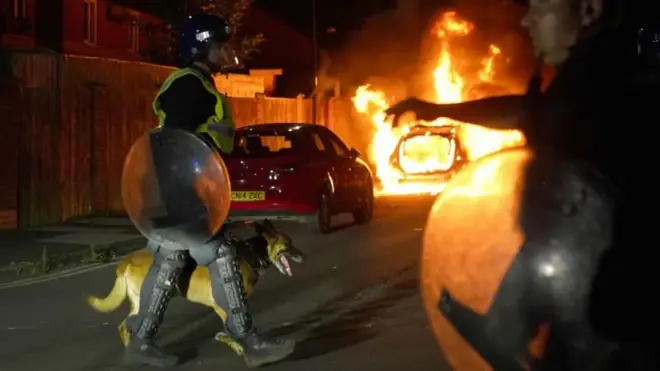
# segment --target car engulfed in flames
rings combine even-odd
[[[385,92],[369,85],[363,85],[358,88],[352,100],[355,108],[372,125],[373,131],[367,155],[374,166],[380,187],[376,194],[415,194],[428,193],[435,194],[441,192],[449,179],[467,163],[492,153],[508,148],[525,145],[525,136],[518,130],[495,130],[476,125],[443,118],[428,123],[404,118],[399,126],[393,128],[391,122],[387,121],[384,112],[396,99],[389,99]],[[464,62],[452,48],[460,49],[462,40],[474,30],[474,24],[459,17],[456,12],[447,12],[442,14],[432,31],[433,36],[440,44],[440,54],[432,74],[434,102],[439,103],[458,103],[468,100],[514,93],[516,88],[507,86],[507,82],[496,80],[496,66],[507,61],[498,45],[490,45],[483,58],[479,60],[479,68],[469,73],[462,72],[455,62]]]
[[[413,126],[409,132],[400,138],[390,158],[390,167],[399,172],[400,176],[399,183],[417,186],[439,187],[438,185],[445,184],[454,177],[459,170],[468,162],[467,153],[458,135],[460,127],[454,125],[436,126],[420,126]]]

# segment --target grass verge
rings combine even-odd
[[[65,270],[82,266],[109,262],[114,260],[119,257],[144,247],[145,243],[141,240],[137,240],[127,244],[104,246],[99,246],[91,245],[71,250],[61,253],[56,253],[52,250],[61,250],[61,247],[53,247],[49,249],[46,245],[43,247],[39,258],[33,261],[12,261],[8,266],[0,267],[0,281],[8,282],[14,280],[32,278]]]

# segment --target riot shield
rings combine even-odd
[[[593,261],[610,246],[613,217],[613,193],[605,181],[587,167],[550,156],[536,155],[526,147],[504,151],[488,156],[468,165],[450,181],[431,209],[424,232],[421,265],[421,286],[424,305],[437,341],[455,370],[523,369],[519,365],[503,364],[496,351],[506,349],[508,337],[493,338],[498,323],[511,324],[501,319],[516,314],[522,304],[520,297],[535,281],[552,278],[561,294],[552,300],[580,300],[591,282],[583,279],[576,271],[592,268]],[[523,250],[534,258],[514,265]],[[506,295],[501,292],[506,284]]]
[[[227,169],[220,155],[196,136],[185,131],[170,129],[155,129],[140,137],[131,148],[124,162],[121,188],[124,207],[135,226],[145,237],[157,243],[166,244],[175,249],[186,249],[206,243],[219,231],[228,214],[231,200],[230,180]]]

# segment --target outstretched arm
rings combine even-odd
[[[537,71],[529,81],[526,94],[522,95],[512,95],[498,96],[454,104],[436,104],[414,98],[409,98],[398,103],[386,110],[386,115],[393,117],[393,126],[397,126],[401,116],[407,112],[414,112],[418,120],[433,121],[439,118],[448,118],[458,121],[480,125],[494,129],[522,129],[522,125],[526,122],[524,118],[533,107],[533,102],[541,95],[542,75]]]
[[[523,95],[511,95],[505,96],[494,97],[454,104],[438,105],[437,112],[443,117],[463,122],[476,124],[494,129],[520,129],[523,117],[528,107],[528,98]]]
[[[401,116],[408,111],[415,113],[419,120],[431,121],[441,118],[447,118],[463,122],[476,124],[495,129],[519,129],[530,103],[530,98],[526,95],[507,95],[453,104],[436,104],[414,98],[407,99],[394,105],[386,111],[387,115],[393,117],[393,125],[396,126]]]

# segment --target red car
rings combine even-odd
[[[358,151],[345,145],[338,136],[325,127],[319,125],[278,123],[242,127],[236,131],[234,152],[225,158],[231,179],[232,201],[229,220],[262,219],[292,220],[306,223],[312,230],[324,233],[330,232],[332,214],[351,212],[357,223],[367,223],[373,216],[373,187],[372,174],[367,164],[361,159]]]

